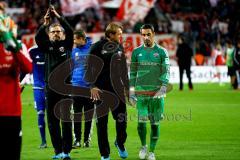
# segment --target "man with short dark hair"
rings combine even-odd
[[[119,103],[116,107],[111,104],[108,102],[102,102],[108,104],[107,108],[103,113],[103,109],[99,108],[98,109],[99,105],[97,105],[96,111],[97,119],[97,130],[99,150],[101,155],[101,160],[110,160],[110,148],[108,138],[108,127],[107,129],[109,107],[111,108],[112,114],[116,124],[116,135],[115,146],[117,147],[120,158],[127,158],[128,154],[125,148],[124,144],[126,140],[127,136],[126,130],[127,126],[127,114],[124,93],[128,96],[128,74],[127,70],[126,59],[123,49],[122,45],[120,43],[120,39],[122,35],[122,28],[119,24],[115,23],[110,23],[107,27],[105,33],[105,38],[95,43],[91,48],[90,52],[90,56],[94,56],[99,59],[103,62],[103,66],[98,66],[94,60],[94,59],[89,58],[87,65],[86,80],[93,83],[91,83],[91,99],[99,104],[99,100],[101,101],[101,96],[104,96],[103,92],[107,92],[113,94]],[[100,68],[100,73],[95,73],[95,71]]]
[[[77,30],[75,31],[74,32],[74,47],[72,51],[73,67],[72,79],[71,82],[73,86],[76,86],[88,88],[90,85],[89,83],[85,81],[84,77],[86,70],[86,66],[85,68],[87,58],[92,42],[90,38],[86,36],[85,32],[82,30]],[[83,108],[84,110],[84,118],[85,118],[83,147],[89,147],[90,143],[90,133],[92,121],[93,113],[95,112],[91,112],[91,114],[86,115],[87,112],[94,109],[94,106],[92,102],[89,98],[78,96],[76,96],[72,98],[74,99],[73,105],[74,113],[81,113]],[[73,145],[74,149],[75,148],[81,147],[81,132],[82,124],[81,120],[80,122],[75,120],[74,123],[74,129],[75,141]],[[85,117],[90,116],[87,118]]]
[[[70,26],[65,19],[58,14],[53,6],[50,7],[44,17],[44,24],[41,26],[36,34],[35,40],[39,48],[45,55],[45,83],[46,81],[45,87],[46,95],[47,113],[48,125],[51,139],[55,152],[53,159],[59,159],[63,158],[65,160],[70,160],[70,152],[72,148],[72,126],[71,122],[62,122],[62,128],[61,130],[60,120],[55,116],[54,109],[57,103],[63,99],[64,99],[64,95],[57,93],[49,87],[49,83],[48,79],[53,70],[57,68],[61,64],[69,58],[71,54],[73,43],[73,32]],[[52,18],[56,17],[60,23],[54,23],[50,25],[51,21],[51,16]]]
[[[169,79],[169,60],[168,53],[165,48],[160,46],[154,42],[154,36],[155,34],[153,26],[149,24],[144,24],[140,30],[141,34],[144,44],[134,49],[132,55],[131,59],[130,86],[130,102],[134,102],[137,101],[138,119],[138,132],[141,142],[142,147],[139,152],[139,158],[141,159],[156,160],[154,152],[160,132],[160,128],[159,123],[162,118],[164,105],[164,97],[166,93]],[[148,152],[146,142],[146,133],[147,135],[146,123],[149,119],[151,124],[150,147],[150,151],[148,155]]]
[[[45,131],[45,111],[46,107],[45,102],[45,95],[44,88],[45,84],[44,79],[44,68],[45,64],[44,59],[44,53],[41,52],[37,45],[35,45],[29,49],[29,53],[32,59],[33,69],[33,86],[34,104],[34,108],[35,108],[37,112],[38,126],[40,133],[41,139],[41,143],[39,147],[39,148],[44,149],[42,148],[47,148],[46,136]]]

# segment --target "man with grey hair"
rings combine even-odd
[[[50,7],[44,17],[44,23],[39,29],[36,35],[35,39],[37,44],[40,49],[45,55],[45,78],[46,86],[45,84],[46,97],[47,113],[48,125],[51,139],[55,152],[53,159],[59,159],[70,160],[70,152],[72,148],[72,133],[71,122],[62,122],[60,126],[60,120],[55,116],[54,109],[57,103],[63,99],[64,99],[64,95],[58,93],[53,90],[49,87],[49,77],[53,70],[55,69],[65,61],[71,56],[71,52],[73,45],[73,32],[70,26],[63,17],[59,15],[53,6]],[[55,18],[60,22],[51,24],[51,18]],[[61,126],[63,127],[61,131]]]

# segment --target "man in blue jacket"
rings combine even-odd
[[[35,109],[37,110],[38,120],[38,125],[42,142],[40,146],[40,148],[45,148],[47,147],[45,129],[45,119],[44,121],[45,113],[45,108],[46,110],[45,101],[45,97],[44,88],[45,84],[44,79],[44,64],[45,64],[44,60],[45,56],[44,55],[37,46],[38,45],[36,45],[29,49],[29,53],[31,57],[33,65],[33,78],[34,82],[33,85],[34,97],[34,101]]]
[[[84,76],[86,71],[86,67],[85,67],[88,54],[89,54],[89,50],[91,46],[92,42],[92,40],[88,37],[86,37],[86,33],[82,30],[78,30],[74,32],[74,47],[72,52],[72,56],[74,67],[71,81],[73,86],[76,86],[89,88],[90,85],[84,80]],[[93,110],[94,106],[92,102],[89,98],[79,96],[75,96],[74,98],[73,96],[74,104],[73,102],[74,113],[77,114],[82,112],[82,109],[84,109],[85,124],[83,146],[85,147],[89,147],[90,134],[91,126],[92,122],[93,112],[88,112],[89,110]],[[81,147],[81,121],[75,119],[74,123],[74,127],[75,141],[72,148],[76,148]],[[89,116],[87,120],[86,119],[87,116]],[[86,113],[90,114],[86,115]]]

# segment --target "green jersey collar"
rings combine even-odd
[[[154,48],[156,44],[155,41],[151,47],[146,47],[145,44],[143,44],[144,48]]]

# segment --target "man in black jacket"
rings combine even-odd
[[[236,75],[237,83],[235,88],[238,89],[240,89],[240,37],[238,37],[236,41],[236,45],[235,50],[233,57],[234,61],[233,64],[235,72],[236,70]]]
[[[128,73],[127,69],[126,60],[123,49],[122,45],[120,43],[120,39],[122,35],[122,28],[119,24],[115,23],[110,23],[107,27],[105,33],[105,38],[92,45],[90,52],[90,56],[87,63],[87,69],[86,73],[85,78],[88,82],[92,82],[91,92],[91,96],[90,98],[98,104],[99,100],[106,104],[106,108],[102,107],[101,108],[99,104],[96,109],[97,119],[97,129],[99,150],[101,155],[101,160],[110,160],[110,149],[108,139],[107,127],[109,107],[111,109],[113,117],[116,122],[116,135],[115,145],[118,150],[120,158],[127,158],[128,154],[124,146],[127,136],[126,130],[127,126],[127,114],[125,100],[125,96],[123,95],[128,95],[129,84],[128,79]],[[105,100],[107,93],[112,93],[117,101],[119,102],[118,105],[110,104],[111,97],[109,100]],[[96,59],[100,59],[103,63],[100,67],[97,62],[96,64]]]
[[[184,37],[182,36],[180,36],[178,40],[179,40],[179,43],[178,48],[176,53],[177,61],[179,66],[180,82],[179,91],[183,90],[183,74],[185,69],[188,80],[188,85],[190,90],[194,89],[193,88],[193,85],[191,79],[191,61],[193,54],[192,48],[186,43]]]
[[[66,160],[71,159],[69,154],[72,148],[72,133],[71,122],[62,122],[62,130],[61,132],[60,120],[56,117],[54,112],[54,108],[57,103],[65,97],[61,94],[57,93],[49,87],[49,82],[48,80],[50,75],[53,70],[70,57],[73,44],[73,32],[70,26],[63,17],[58,14],[52,5],[48,10],[44,17],[44,23],[39,29],[36,35],[35,39],[37,44],[40,49],[45,55],[45,78],[46,84],[45,88],[46,94],[47,114],[49,131],[52,143],[55,150],[55,154],[52,159],[60,159],[62,158]],[[52,18],[56,17],[59,23],[55,23],[51,24],[51,16]]]

